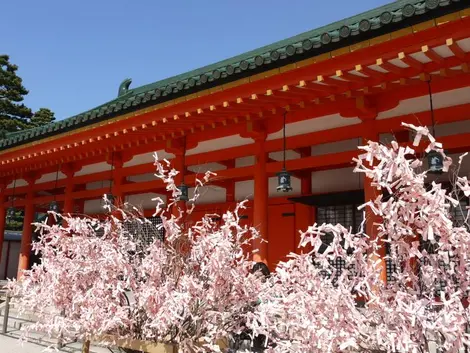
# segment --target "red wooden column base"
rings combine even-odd
[[[0,262],[1,262],[3,247],[4,240],[4,236],[6,224],[6,210],[4,204],[5,199],[3,191],[4,190],[0,191]]]
[[[17,278],[20,279],[23,275],[23,271],[28,269],[29,265],[31,251],[32,235],[32,224],[34,220],[34,205],[33,200],[34,194],[31,190],[27,195],[25,208],[24,221],[23,229],[21,239],[20,254],[18,268]]]
[[[63,166],[61,170],[66,177],[66,183],[64,193],[65,198],[64,199],[64,204],[62,214],[65,215],[70,215],[74,213],[74,209],[76,202],[73,197],[73,193],[76,189],[74,179],[75,174],[83,167],[75,163],[70,163]],[[62,226],[67,228],[67,223],[63,220]]]

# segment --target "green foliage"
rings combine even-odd
[[[18,67],[9,62],[9,56],[5,55],[0,55],[0,134],[4,134],[8,132],[14,132],[28,128],[30,119],[32,115],[31,110],[21,103],[28,92],[22,84],[22,80],[16,73]]]
[[[23,103],[24,97],[28,94],[28,90],[22,85],[22,80],[17,74],[18,66],[10,63],[8,55],[0,55],[0,139],[5,138],[7,134],[43,125],[49,123],[54,120],[54,113],[46,108],[42,108],[33,114],[30,108],[26,107]]]
[[[33,127],[37,127],[45,125],[50,123],[55,120],[55,118],[54,114],[50,109],[46,108],[41,108],[36,112],[34,113],[30,120],[30,125]]]

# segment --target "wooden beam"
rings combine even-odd
[[[400,52],[398,55],[398,59],[400,60],[406,64],[410,67],[421,71],[423,70],[423,63],[417,60],[410,55],[405,54],[404,52]]]
[[[322,84],[318,84],[313,82],[309,82],[302,80],[301,80],[298,85],[301,88],[324,94],[332,94],[337,93],[337,88]]]
[[[421,49],[422,53],[429,59],[434,62],[438,63],[442,63],[444,62],[444,58],[442,57],[435,51],[433,49],[426,45],[423,45]]]
[[[379,79],[379,80],[383,81],[386,79],[387,75],[386,73],[379,72],[379,71],[372,69],[367,66],[364,66],[359,64],[355,66],[355,70],[358,72],[363,74],[371,78]]]
[[[345,167],[351,164],[352,158],[358,155],[358,150],[307,157],[286,161],[286,167],[292,172],[308,170],[320,170]],[[442,137],[438,139],[450,153],[470,149],[470,133],[465,133]],[[227,180],[247,180],[253,176],[253,166],[218,171],[217,176],[213,178],[215,183],[220,183]],[[133,193],[158,191],[165,187],[159,179],[154,181],[129,184],[122,185],[123,191]],[[99,198],[110,189],[106,188],[99,188],[101,189],[76,191],[73,194],[74,199],[88,199]],[[403,131],[401,124],[402,119],[397,120],[390,124],[392,119],[381,120],[377,127],[381,132],[385,126],[390,127],[396,131]],[[282,162],[273,161],[267,164],[268,174],[273,175],[279,171],[282,166]],[[51,202],[54,198],[54,195],[43,196],[35,197],[34,202],[36,204]],[[194,186],[194,176],[186,176],[185,181],[190,186]],[[18,207],[24,206],[24,200],[17,199],[14,204]],[[57,195],[55,200],[63,201],[63,195]],[[5,201],[4,206],[8,207],[9,203]],[[423,123],[427,124],[431,122],[424,120]],[[468,106],[464,108],[468,111]],[[363,129],[361,124],[357,124]]]
[[[464,60],[466,58],[467,54],[467,53],[463,51],[453,38],[450,38],[446,40],[446,44],[453,54],[460,59]]]
[[[444,29],[440,28],[441,31],[434,34],[434,38],[428,38],[424,41],[418,42],[421,43],[426,42],[430,47],[436,43],[442,42],[442,36],[449,37],[449,34],[451,34],[453,43],[456,43],[457,40],[464,37],[465,35],[464,31],[460,28],[458,26],[454,26],[454,24],[450,24],[450,26]],[[298,70],[294,70],[295,74],[291,72],[281,76],[283,80],[281,85],[277,86],[278,87],[282,87],[282,83],[283,84],[289,83],[289,80],[293,80],[294,77],[300,77],[296,75],[301,72],[306,75],[303,77],[307,77],[312,74],[311,70],[306,72],[302,67]],[[322,63],[325,67],[322,66],[322,69],[318,71],[314,71],[316,75],[318,73],[322,74],[325,72],[324,76],[328,76],[328,72],[332,72],[331,69],[333,68],[333,72],[339,68],[337,67],[343,67],[346,65],[346,61],[342,66],[337,63],[333,66],[332,65],[329,60],[328,63]],[[424,39],[425,36],[418,33],[414,38],[412,43],[411,41],[412,46],[403,46],[398,49],[404,52],[404,53],[408,53],[413,52],[414,49],[411,49],[419,45],[415,42],[420,38]],[[207,104],[208,108],[209,106],[217,103],[216,101],[222,97],[225,99],[220,101],[230,101],[229,95],[226,94],[226,92],[222,92],[210,96],[210,100],[210,104]],[[164,113],[166,116],[170,116],[181,113],[180,109],[184,109],[181,111],[189,111],[185,109],[185,104],[180,104],[182,105],[178,105],[178,110],[174,107],[168,108],[169,114]],[[121,131],[132,126],[128,126],[131,119],[127,119],[126,118],[127,122],[122,122],[116,123],[116,131]],[[392,49],[395,45],[397,41],[393,41],[393,43],[388,43],[388,47],[383,49],[385,54],[380,57],[387,58],[388,54],[386,53],[390,53],[394,50],[398,48]],[[139,118],[143,121],[139,125],[152,122],[150,121],[156,121],[155,115],[153,112],[152,120],[146,121],[147,117],[146,116]],[[98,128],[88,131],[94,135],[86,136],[87,139],[92,139],[96,137],[94,133],[103,128],[98,126]],[[16,165],[20,165],[18,163],[25,163],[21,168],[26,168],[30,164],[28,158],[24,161],[15,162],[15,168],[17,168]],[[446,58],[445,62],[441,63],[448,66],[454,63],[455,65],[455,60],[446,60],[449,59],[455,59],[458,57],[453,57],[449,58]],[[427,70],[432,70],[438,67],[437,63],[433,63],[425,64]],[[53,145],[49,148],[44,149],[47,150],[53,150],[58,147],[69,144],[62,141],[57,146]],[[347,64],[349,65],[351,61],[356,57],[354,53],[350,56],[348,56]],[[362,55],[356,58],[359,59],[355,62],[364,62],[366,59],[364,55]],[[48,157],[42,157],[48,159],[42,163],[56,163]],[[375,47],[367,51],[368,55],[375,52],[377,48]],[[464,23],[470,23],[469,19],[462,19],[461,26]],[[247,91],[247,87],[252,87],[251,85],[246,85],[243,90],[246,94]],[[104,133],[102,130],[97,136],[104,136]],[[336,62],[336,57],[330,61],[332,62]],[[260,83],[260,87],[266,87],[264,82],[262,86]],[[73,158],[70,156],[65,156],[62,158]],[[449,29],[450,27],[454,28],[453,29],[452,33]],[[113,132],[109,132],[109,131],[105,133],[109,135]],[[31,151],[22,151],[27,154]],[[266,86],[269,87],[275,87],[277,85]],[[416,48],[420,49],[422,45],[420,45]],[[79,138],[78,141],[83,141],[82,138]],[[73,144],[78,142],[69,141]],[[92,145],[96,142],[87,144],[88,145]],[[59,155],[65,152],[58,152]],[[120,139],[115,139],[116,143]],[[461,59],[459,59],[458,62],[461,63]],[[255,84],[253,87],[259,87]],[[231,94],[235,91],[231,91],[230,90]],[[209,102],[209,98],[207,98],[208,103]],[[89,148],[96,148],[94,146]],[[292,81],[295,82],[300,82],[298,81]],[[253,91],[258,91],[254,89]],[[52,144],[56,142],[51,142]],[[468,36],[468,32],[466,35]],[[459,56],[463,57],[462,55]],[[366,56],[369,57],[371,56]],[[320,103],[320,98],[319,101]],[[86,156],[86,151],[85,154]]]
[[[371,84],[370,79],[369,79],[366,77],[361,76],[352,74],[351,73],[340,70],[337,70],[336,73],[336,77],[352,82],[363,84],[367,84],[365,85]]]
[[[404,76],[405,74],[405,69],[403,68],[401,68],[381,58],[380,58],[376,60],[376,65],[387,71],[395,74],[400,76]]]
[[[282,89],[282,92],[288,93],[294,96],[301,97],[305,99],[310,99],[310,100],[316,97],[315,91],[311,90],[301,87],[284,85]]]
[[[335,79],[327,76],[319,75],[317,77],[317,81],[315,82],[326,84],[333,87],[339,87],[349,89],[347,90],[351,89],[351,84],[350,82],[339,79]]]

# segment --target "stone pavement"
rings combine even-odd
[[[14,336],[10,334],[0,334],[0,353],[38,353],[48,351],[52,352],[56,351],[54,345],[49,348],[47,342],[39,343],[37,341],[25,342],[21,342]],[[81,343],[73,343],[67,345],[60,350],[60,352],[77,353],[81,352]],[[107,348],[93,346],[95,347],[90,347],[90,353],[115,353],[120,352],[115,349],[111,350]]]
[[[17,339],[13,337],[6,335],[0,335],[0,351],[3,353],[36,353],[43,352],[46,346],[41,345],[30,342],[26,342],[22,343]]]

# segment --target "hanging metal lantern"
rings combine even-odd
[[[188,201],[189,199],[189,193],[188,186],[183,183],[178,187],[178,188],[181,193],[179,196],[178,200],[181,201]]]
[[[443,164],[443,158],[442,154],[436,151],[430,151],[427,155],[428,164],[429,168],[428,172],[432,174],[442,174],[444,165]]]
[[[442,154],[436,151],[432,150],[427,154],[428,165],[429,169],[428,172],[431,174],[442,174],[444,166],[444,159]],[[429,79],[428,82],[429,99],[430,103],[430,109],[432,124],[432,135],[436,138],[435,125],[434,112],[433,103],[433,99],[431,85],[431,79]]]
[[[277,191],[287,192],[292,191],[291,180],[291,176],[283,167],[282,171],[277,174],[278,178],[278,182]]]
[[[56,212],[56,213],[59,212],[59,204],[55,201],[54,201],[50,203],[49,207],[49,211]]]
[[[13,207],[9,207],[7,210],[7,216],[6,214],[7,219],[11,219],[10,220],[14,218],[16,214],[16,209]]]
[[[287,112],[284,112],[283,119],[283,167],[281,171],[277,174],[278,178],[278,182],[277,191],[288,192],[292,190],[291,183],[291,176],[286,170],[286,118]]]

